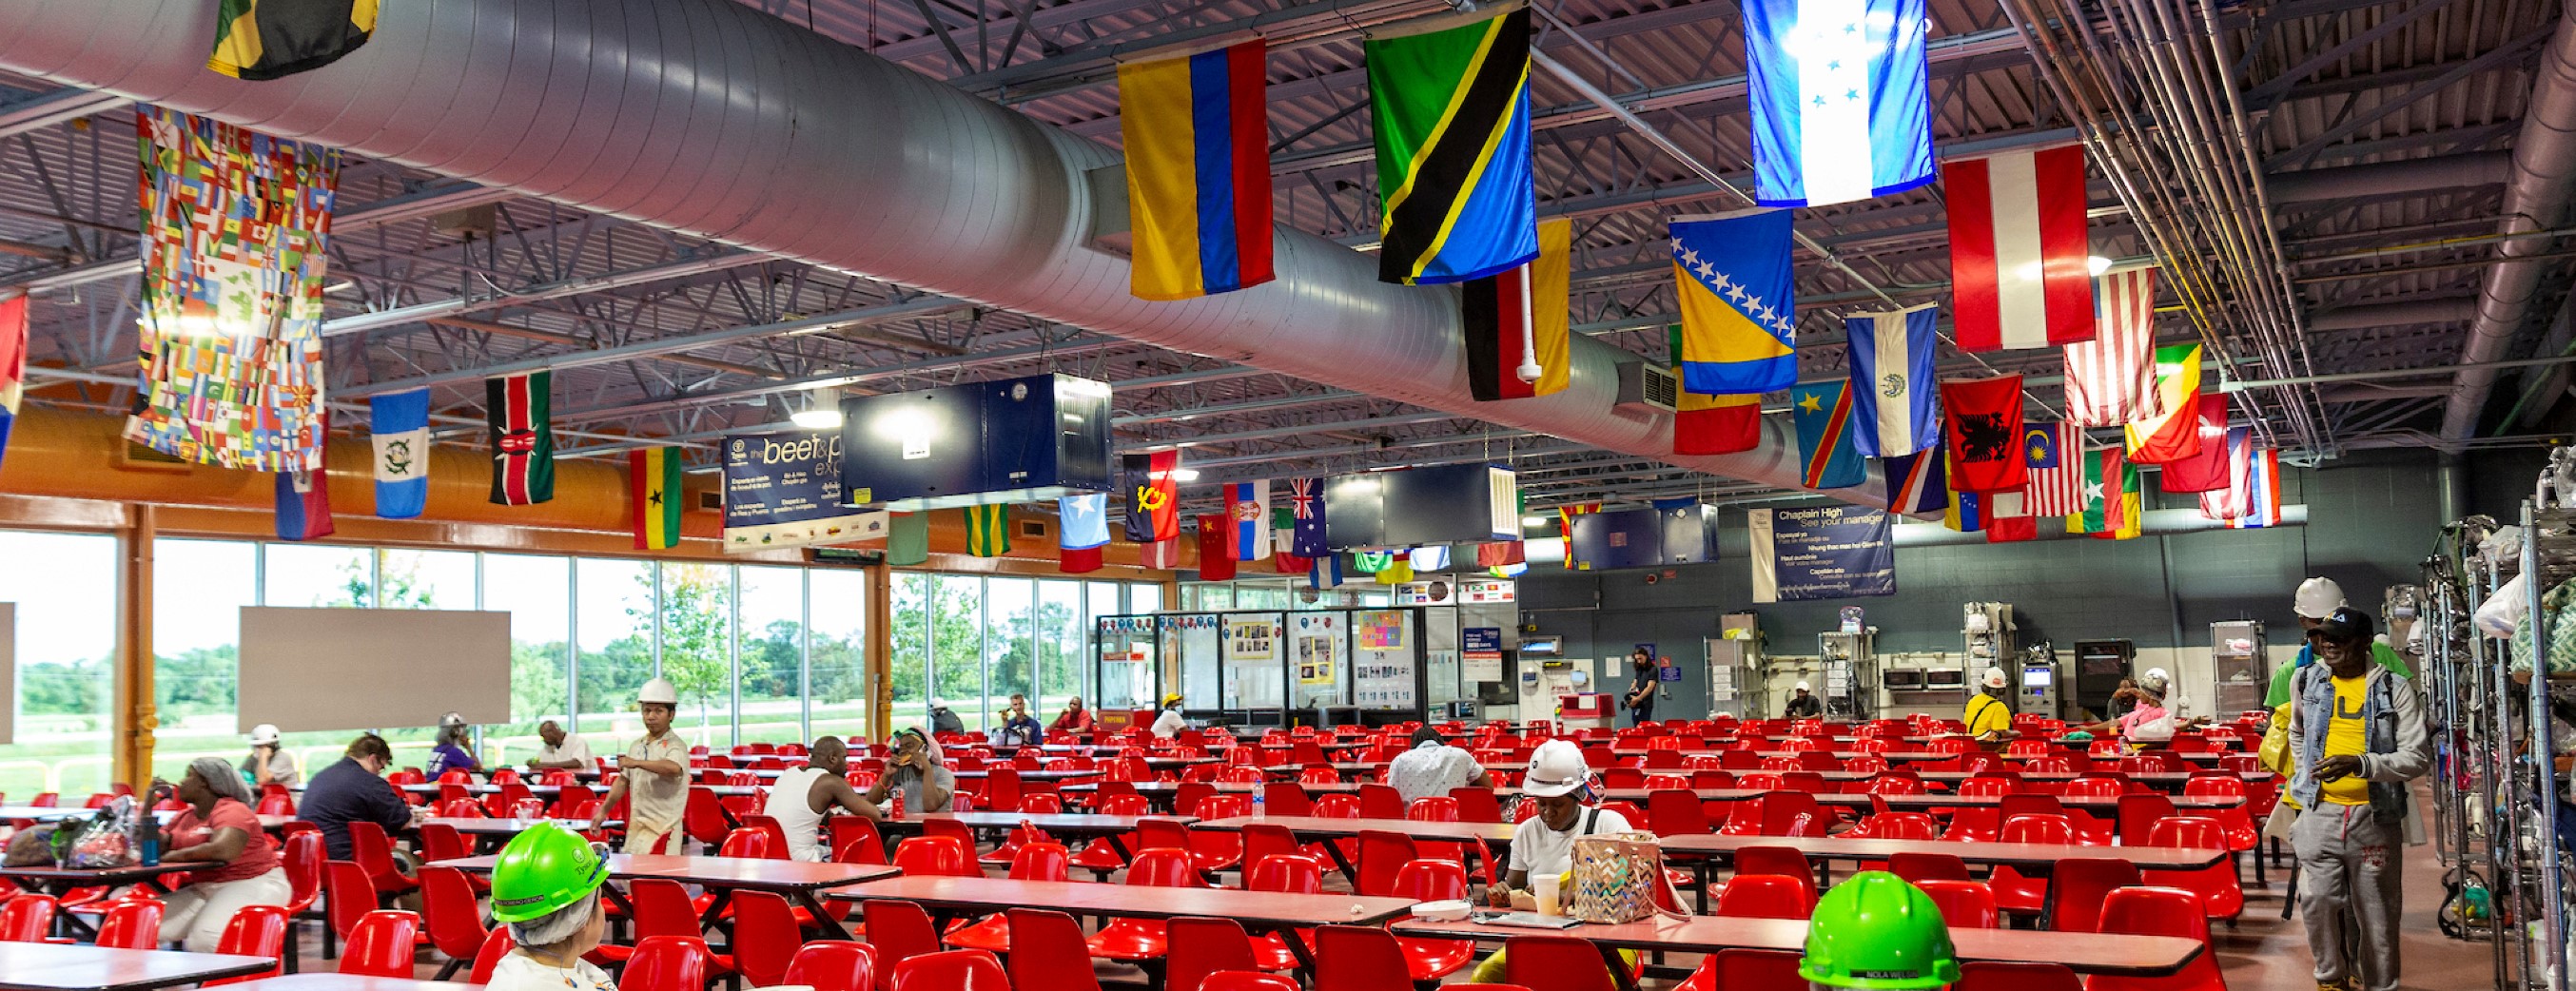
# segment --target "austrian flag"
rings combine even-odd
[[[2086,168],[2083,147],[2070,145],[2033,152],[2014,152],[1946,163],[1942,170],[1950,224],[1956,342],[1962,351],[2035,348],[2089,341],[2096,335],[2087,225]]]

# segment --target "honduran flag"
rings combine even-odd
[[[1232,291],[1272,280],[1272,189],[1266,117],[1264,42],[1258,38],[1227,47],[1176,57],[1122,64],[1118,70],[1132,237],[1131,293],[1142,300],[1179,300]]]
[[[281,540],[304,541],[331,535],[335,530],[327,488],[328,407],[316,411],[313,423],[316,434],[317,463],[311,471],[278,472],[275,479],[275,533]]]
[[[1928,98],[1925,6],[1922,0],[1748,0],[1743,6],[1757,201],[1767,207],[1823,206],[1898,192],[1930,183],[1935,173]]]
[[[1229,483],[1224,488],[1227,521],[1232,530],[1229,540],[1235,559],[1243,561],[1267,560],[1273,549],[1273,543],[1268,532],[1270,521],[1270,493],[1268,480],[1248,482]]]

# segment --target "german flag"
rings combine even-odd
[[[221,74],[251,81],[271,80],[325,66],[366,44],[378,19],[379,0],[220,0],[216,39],[207,67]]]
[[[1569,382],[1570,261],[1571,219],[1557,218],[1538,225],[1541,254],[1532,263],[1462,285],[1461,310],[1473,399],[1485,401],[1546,395],[1563,390]],[[1533,381],[1519,378],[1527,343],[1540,375]]]
[[[1365,44],[1382,203],[1381,281],[1402,284],[1452,283],[1493,276],[1538,257],[1528,99],[1530,15],[1525,7],[1463,25],[1367,40]]]
[[[629,452],[629,474],[633,522],[633,548],[640,550],[668,549],[677,545],[681,528],[683,464],[678,448],[654,447]]]

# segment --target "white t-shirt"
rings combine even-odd
[[[1152,734],[1158,738],[1169,739],[1176,737],[1177,733],[1186,727],[1186,723],[1178,708],[1166,708],[1157,717],[1151,727]]]
[[[1571,829],[1561,832],[1546,827],[1543,816],[1533,815],[1517,824],[1512,839],[1508,870],[1523,871],[1532,875],[1561,874],[1571,869],[1571,844],[1577,837],[1627,831],[1632,828],[1619,812],[1586,807],[1578,812]]]
[[[1446,796],[1452,789],[1469,785],[1478,769],[1477,761],[1469,751],[1434,741],[1418,745],[1396,756],[1387,767],[1387,782],[1397,790],[1407,804],[1424,797]]]
[[[813,862],[825,859],[818,839],[823,815],[812,810],[811,785],[828,774],[809,766],[784,770],[770,787],[763,808],[763,814],[775,818],[786,833],[788,845],[788,859]]]
[[[541,746],[535,757],[541,764],[553,765],[565,762],[578,762],[587,767],[595,762],[594,756],[586,741],[581,737],[567,734],[561,746]]]
[[[540,962],[513,949],[498,962],[485,989],[489,991],[616,991],[616,984],[605,972],[587,961],[576,960],[571,968],[557,968]]]

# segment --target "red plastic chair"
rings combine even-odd
[[[1673,991],[1809,991],[1809,985],[1796,973],[1801,954],[1788,951],[1730,949],[1708,956],[1692,975],[1676,987]],[[1456,985],[1443,991],[1457,991]]]
[[[890,991],[893,984],[894,970],[905,960],[940,952],[939,938],[928,915],[918,903],[889,899],[876,899],[863,902],[862,913],[869,944],[875,949],[877,956],[877,991]]]
[[[1901,852],[1890,856],[1887,869],[1900,877],[1918,884],[1927,880],[1968,880],[1972,877],[1964,860],[1956,855]]]
[[[703,991],[712,966],[711,954],[702,938],[661,935],[642,938],[636,945],[619,980],[620,991]]]
[[[1385,895],[1391,890],[1396,872],[1405,864],[1419,858],[1421,853],[1412,839],[1404,834],[1377,830],[1362,830],[1358,836],[1359,851],[1354,889],[1357,894],[1368,896]]]
[[[1418,859],[1404,864],[1397,870],[1389,894],[1419,902],[1467,899],[1468,879],[1462,864],[1446,860]],[[1398,937],[1397,943],[1404,956],[1410,978],[1417,983],[1436,981],[1466,966],[1475,957],[1476,945],[1473,940],[1443,940]]]
[[[1315,960],[1314,988],[1318,991],[1410,991],[1414,988],[1403,953],[1394,937],[1385,929],[1376,927],[1335,925],[1317,928],[1314,940]]]
[[[1025,844],[1016,852],[1008,877],[1015,881],[1064,882],[1068,875],[1068,856],[1062,843],[1047,842]],[[953,928],[945,937],[946,946],[961,949],[979,949],[999,955],[1011,953],[1013,944],[1007,914],[995,914],[969,924]]]
[[[1091,956],[1122,960],[1149,960],[1163,957],[1169,949],[1165,927],[1160,920],[1138,919],[1119,919],[1111,922],[1090,938],[1088,945]],[[1126,884],[1133,886],[1160,887],[1197,887],[1204,886],[1186,850],[1160,848],[1140,851],[1129,869]]]
[[[465,873],[452,867],[423,867],[420,873],[423,925],[431,945],[449,958],[435,979],[448,980],[458,970],[470,966],[489,935],[477,902],[477,894]]]
[[[1093,970],[1081,926],[1068,914],[1051,910],[1014,908],[1006,912],[1008,937],[1008,972],[1014,986],[1026,989],[1045,988],[1069,991],[1099,991],[1100,986]]]
[[[1950,991],[2083,991],[2085,986],[2081,978],[2068,967],[2058,964],[2010,963],[1978,961],[1961,962],[1961,980],[1951,986]]]
[[[11,898],[4,904],[0,904],[0,942],[43,943],[56,914],[58,903],[54,897],[40,894],[22,893]]]
[[[290,911],[283,906],[251,905],[240,908],[227,922],[214,951],[221,954],[283,958]],[[265,971],[243,976],[205,982],[202,986],[210,987],[262,979],[280,975],[282,965]]]
[[[313,908],[322,895],[326,858],[325,840],[317,830],[308,829],[288,832],[282,842],[281,862],[291,889],[288,903],[290,939],[297,934],[296,921],[309,918],[325,921],[326,955],[335,934],[327,919]]]
[[[516,945],[505,924],[493,928],[475,957],[468,978],[468,983],[479,985],[489,984],[493,973],[501,960]]]
[[[2205,912],[2196,906],[2199,895],[2182,889],[2158,887],[2127,887],[2108,892],[2100,906],[2099,931],[2109,933],[2189,937],[2207,944],[2209,937]],[[2157,978],[2141,978],[2098,975],[2087,980],[2086,991],[2226,991],[2227,985],[2212,952],[2204,951],[2193,958],[2179,974]]]
[[[2049,889],[2048,878],[2025,876],[2009,866],[1997,866],[1989,877],[1995,901],[2001,911],[2022,916],[2038,915],[2046,908]],[[2006,824],[2000,836],[2002,842],[2024,843],[2071,844],[2075,842],[2075,829],[2070,819],[2062,815],[2024,815]]]
[[[1498,823],[1504,820],[1497,795],[1491,788],[1461,787],[1450,790],[1449,796],[1457,802],[1458,822]]]
[[[2054,864],[2047,911],[2042,920],[2046,928],[2063,932],[2098,932],[2097,923],[2106,895],[2117,888],[2140,886],[2141,876],[2135,865],[2128,861],[2108,858],[2064,858]],[[2206,923],[2201,911],[2191,913],[2205,930]]]
[[[1277,893],[1316,894],[1321,892],[1325,866],[1319,858],[1305,854],[1287,853],[1262,857],[1246,875],[1246,890]],[[1248,938],[1254,969],[1285,970],[1298,966],[1296,955],[1284,941],[1288,938],[1301,938],[1311,943],[1311,933],[1303,931],[1292,936],[1269,934]]]
[[[353,821],[346,824],[352,852],[352,860],[366,870],[371,884],[379,895],[387,896],[404,894],[417,889],[419,881],[401,873],[392,854],[392,845],[381,824],[365,821]]]
[[[347,934],[347,944],[338,969],[340,974],[408,979],[414,977],[413,958],[418,942],[420,917],[408,911],[380,910],[365,913]]]
[[[95,946],[116,949],[149,950],[158,949],[158,934],[165,906],[162,902],[138,891],[132,895],[103,903],[94,941]],[[71,943],[71,939],[65,938],[48,942]]]
[[[1647,827],[1659,837],[1682,835],[1702,835],[1712,831],[1706,816],[1706,806],[1694,792],[1687,790],[1663,789],[1649,792],[1647,804]]]
[[[930,953],[905,959],[894,966],[889,991],[1012,991],[1010,980],[1001,963],[991,954],[976,949]]]
[[[1714,914],[1723,917],[1787,919],[1807,920],[1813,913],[1814,895],[1812,881],[1805,878],[1770,874],[1740,874],[1728,882],[1718,899]]]
[[[2246,804],[2210,809],[2194,809],[2192,815],[2213,819],[2222,829],[2226,848],[2233,852],[2245,852],[2253,850],[2260,845],[2260,828],[2253,822],[2249,790],[2244,781],[2232,774],[2228,776],[2195,777],[2185,780],[2182,795],[2186,798],[2225,798],[2248,799]]]
[[[981,877],[983,872],[971,857],[971,852],[952,837],[923,835],[905,838],[896,848],[892,865],[908,875],[928,876]]]
[[[876,985],[876,950],[865,943],[841,940],[820,940],[806,943],[797,950],[788,965],[782,983],[788,986],[812,987],[818,991],[873,991]]]
[[[2159,793],[2125,793],[2118,797],[2117,832],[2120,844],[2126,846],[2146,846],[2149,831],[2157,820],[2181,814],[2170,799]]]
[[[1986,883],[1967,880],[1926,880],[1915,882],[1939,907],[1945,921],[1951,928],[1998,928],[2000,916],[1994,892]]]
[[[1168,921],[1169,948],[1165,964],[1165,991],[1205,991],[1207,977],[1222,972],[1258,972],[1265,969],[1257,959],[1259,952],[1239,922],[1228,918],[1180,917]]]
[[[1815,870],[1801,851],[1793,847],[1771,846],[1747,846],[1738,849],[1731,860],[1735,877],[1768,875],[1789,878],[1800,882],[1807,901],[1812,903],[1818,895],[1815,884]]]
[[[733,929],[727,953],[710,955],[715,970],[738,972],[746,987],[768,987],[784,984],[786,968],[804,939],[794,912],[784,897],[775,893],[745,890],[732,893]]]
[[[1234,869],[1242,865],[1245,841],[1240,831],[1191,829],[1188,833],[1188,845],[1195,865],[1204,875]],[[1199,804],[1199,817],[1203,819],[1237,818],[1250,815],[1250,797],[1245,795],[1227,794],[1203,798]]]
[[[1617,991],[1601,952],[1589,940],[1567,936],[1533,935],[1509,937],[1504,943],[1506,979],[1513,983],[1559,991]]]
[[[2221,920],[2236,919],[2244,909],[2244,894],[2232,853],[2220,862],[2204,868],[2188,870],[2148,870],[2142,872],[2142,880],[2149,885],[2182,889],[2194,892],[2202,898],[2207,918]],[[2176,815],[2159,820],[2150,827],[2147,846],[2161,848],[2226,850],[2228,846],[2225,831],[2217,819]]]
[[[1198,987],[1198,991],[1303,991],[1296,982],[1287,978],[1259,972],[1235,971],[1222,971],[1209,974]]]

